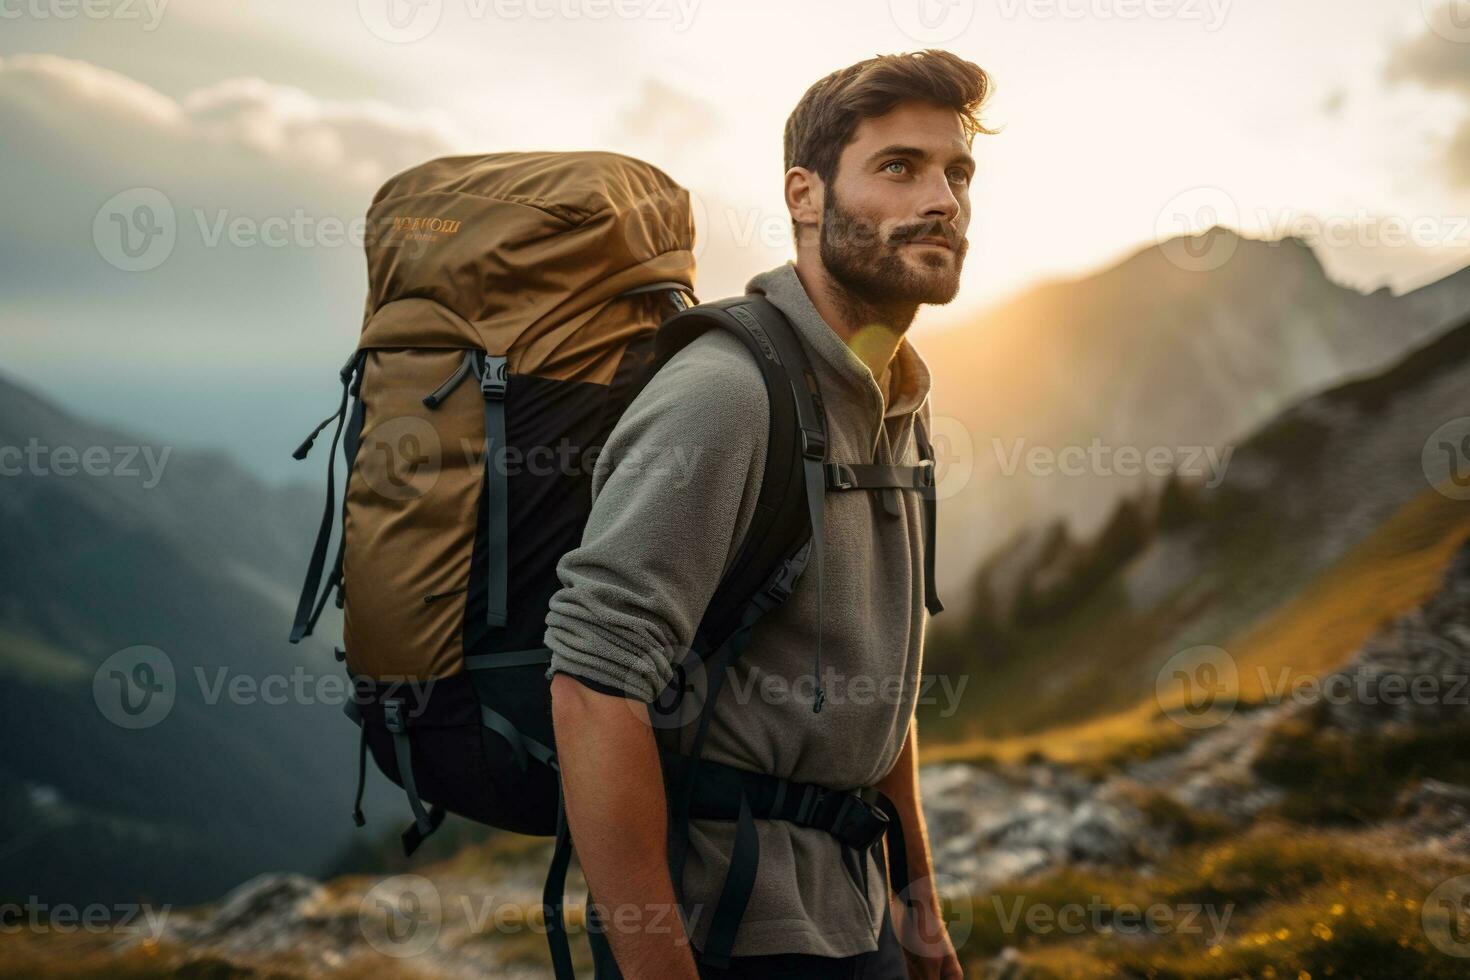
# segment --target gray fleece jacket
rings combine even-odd
[[[557,564],[562,587],[551,600],[544,641],[552,652],[550,669],[649,703],[663,690],[751,521],[768,441],[768,397],[755,358],[733,337],[711,330],[675,355],[636,398],[616,426],[593,471],[593,508],[581,543]],[[818,620],[817,587],[810,565],[787,601],[757,622],[749,645],[716,703],[703,755],[718,762],[844,790],[871,785],[891,771],[911,725],[918,696],[925,625],[922,505],[918,493],[902,492],[898,517],[888,513],[876,491],[827,493],[822,657],[825,707],[813,713],[813,654]],[[864,876],[849,872],[839,843],[823,830],[760,819],[758,876],[732,951],[739,956],[787,953],[846,956],[876,949],[888,887],[872,853]],[[815,310],[791,262],[751,279],[747,290],[762,293],[789,317],[807,348],[826,406],[830,461],[917,464],[914,417],[929,418],[930,371],[906,338],[880,382]],[[726,873],[736,827],[732,821],[694,820],[683,886],[699,948]]]

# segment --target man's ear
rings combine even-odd
[[[822,213],[825,188],[823,182],[814,172],[802,167],[793,167],[786,172],[784,190],[785,202],[796,232],[798,246],[807,237],[814,236],[819,226],[819,220]]]

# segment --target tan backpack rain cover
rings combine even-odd
[[[439,823],[445,809],[514,831],[548,834],[555,832],[556,784],[542,633],[559,557],[578,543],[590,508],[592,464],[611,427],[651,374],[656,327],[694,284],[693,221],[687,192],[649,163],[605,152],[543,152],[441,158],[400,173],[380,188],[368,212],[368,293],[359,347],[342,373],[345,394],[337,417],[347,471],[341,540],[333,563],[326,560],[334,509],[332,485],[291,639],[308,636],[332,591],[343,609],[345,662],[359,690],[350,709],[379,768],[407,790],[417,819],[404,838],[410,850]]]

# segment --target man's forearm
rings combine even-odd
[[[560,672],[552,681],[553,716],[569,825],[583,873],[625,980],[648,978],[699,979],[676,903],[667,863],[667,825],[664,785],[656,742],[643,705],[594,691]]]
[[[901,890],[917,881],[919,887],[909,889],[907,897],[935,911],[939,910],[939,897],[933,881],[933,868],[928,835],[920,798],[917,757],[917,723],[912,721],[904,745],[894,766],[877,786],[893,803],[901,818],[908,880],[897,884]]]

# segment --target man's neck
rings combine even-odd
[[[884,375],[916,314],[918,307],[905,304],[890,306],[875,303],[855,295],[830,277],[817,255],[805,254],[798,256],[795,266],[798,277],[820,316],[839,337],[868,367],[885,398],[888,393],[883,383]]]

